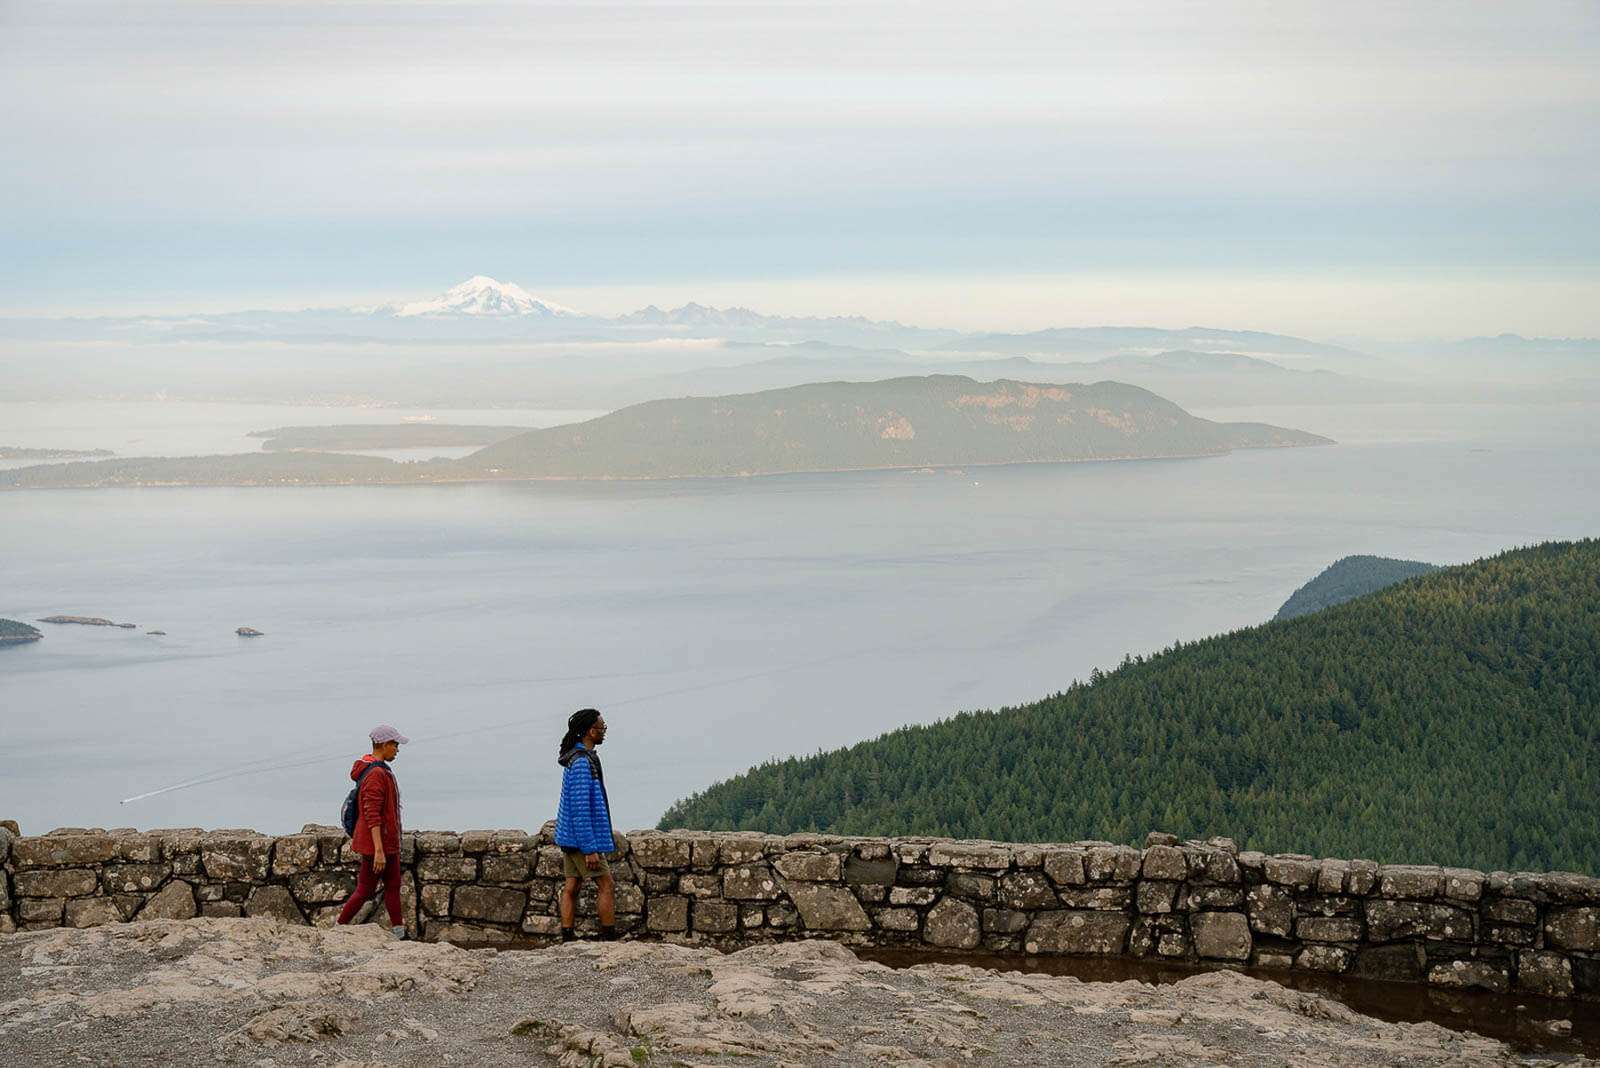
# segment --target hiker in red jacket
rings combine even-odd
[[[384,902],[392,930],[399,939],[407,937],[401,907],[400,837],[401,833],[399,786],[389,765],[397,756],[400,745],[410,741],[393,726],[381,725],[371,731],[372,752],[357,760],[351,770],[351,779],[358,781],[358,815],[352,837],[352,849],[362,857],[357,884],[336,922],[347,925],[362,905],[374,895],[379,877],[384,882]]]

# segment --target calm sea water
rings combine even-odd
[[[37,832],[59,824],[252,826],[275,832],[332,820],[368,727],[387,720],[414,736],[398,764],[410,827],[537,826],[555,810],[555,747],[567,712],[590,703],[607,710],[612,732],[604,753],[619,827],[650,825],[671,801],[760,760],[863,740],[895,726],[1043,696],[1125,655],[1260,622],[1321,567],[1348,553],[1380,553],[1453,564],[1528,542],[1600,534],[1600,411],[1590,407],[1370,407],[1200,413],[1277,422],[1335,436],[1337,448],[1249,452],[1209,459],[662,483],[0,493],[0,617],[91,614],[139,623],[137,631],[48,626],[44,642],[0,651],[0,813]],[[216,772],[223,781],[122,806],[118,799]],[[241,624],[265,630],[264,638],[236,638]]]

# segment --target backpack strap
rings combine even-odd
[[[387,763],[383,761],[375,761],[370,763],[360,772],[355,781],[355,787],[358,791],[366,776],[374,769],[381,767],[387,771],[388,767]]]

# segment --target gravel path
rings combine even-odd
[[[0,935],[0,1062],[14,1064],[160,1065],[199,1064],[363,1066],[480,1065],[747,1065],[1086,1065],[1397,1066],[1541,1064],[1496,1042],[1426,1024],[1384,1024],[1325,999],[1225,971],[1160,986],[993,972],[949,964],[898,970],[862,961],[832,942],[807,942],[758,947],[727,955],[658,943],[579,943],[537,952],[502,952],[395,941],[374,925],[326,930],[255,920],[200,919]]]

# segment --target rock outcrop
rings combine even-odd
[[[939,963],[900,970],[860,960],[842,946],[821,940],[765,945],[730,953],[668,944],[578,942],[520,954],[393,940],[375,925],[320,929],[262,919],[198,919],[31,932],[0,939],[0,1047],[15,1064],[105,1063],[160,1066],[181,1063],[523,1066],[536,1063],[599,1068],[735,1063],[760,1068],[885,1064],[923,1068],[973,1064],[1074,1066],[1133,1065],[1482,1066],[1530,1063],[1499,1042],[1431,1024],[1383,1023],[1323,998],[1229,972],[1208,973],[1160,987],[1132,981],[1100,983]]]

